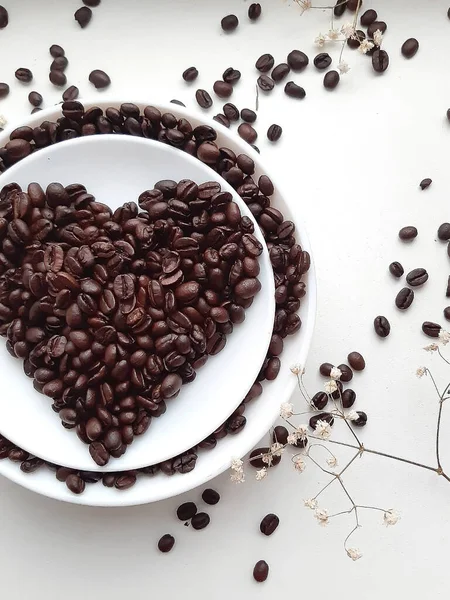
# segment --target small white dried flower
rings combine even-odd
[[[317,508],[314,513],[315,518],[317,519],[320,525],[324,526],[328,524],[329,522],[329,514],[327,509],[323,509]]]
[[[345,37],[347,40],[355,34],[355,28],[352,23],[345,23],[341,28],[341,32]]]
[[[327,35],[330,40],[335,40],[339,38],[340,36],[340,31],[335,29],[330,29]]]
[[[385,525],[388,526],[392,526],[396,524],[397,524],[400,519],[400,515],[395,511],[392,509],[390,509],[384,513],[383,520]]]
[[[331,368],[330,377],[333,380],[339,380],[342,375],[342,371],[338,368],[336,367]]]
[[[266,465],[271,466],[273,461],[272,460],[272,454],[269,452],[261,455],[261,459],[263,463],[268,464]]]
[[[338,70],[339,70],[341,74],[345,74],[349,72],[350,68],[347,62],[341,60],[338,65]]]
[[[304,12],[312,7],[312,0],[297,0],[297,1],[300,6],[302,10],[301,14],[305,13]]]
[[[285,402],[281,404],[280,409],[280,417],[284,419],[287,419],[291,417],[294,413],[293,409],[293,405],[290,403]]]
[[[322,34],[321,33],[315,38],[314,42],[319,48],[323,48],[324,46],[326,41],[326,37]]]
[[[304,502],[304,506],[313,510],[317,509],[318,503],[316,499],[305,499]]]
[[[335,392],[338,388],[335,380],[329,380],[331,381],[327,381],[324,386],[325,392],[329,395],[330,395]]]
[[[359,559],[363,556],[359,549],[355,548],[349,548],[345,550],[347,551],[346,552],[349,558],[350,558],[354,561],[355,561]]]
[[[303,375],[305,371],[303,367],[298,363],[294,363],[290,368],[291,372],[295,375]]]
[[[237,458],[233,458],[231,462],[231,470],[238,472],[244,471],[243,470],[243,464],[244,464],[242,460]]]
[[[4,129],[4,128],[7,124],[7,120],[5,116],[2,114],[0,114],[0,129]]]
[[[359,419],[359,417],[358,413],[354,410],[351,410],[353,411],[348,412],[345,417],[346,419],[351,421],[355,421]]]
[[[280,456],[280,458],[284,451],[284,447],[283,444],[276,442],[271,445],[270,450],[272,456]]]
[[[323,420],[318,420],[315,427],[315,435],[321,439],[326,440],[331,436],[331,428],[329,423]]]
[[[425,374],[426,375],[427,370],[426,367],[419,367],[416,371],[416,375],[418,378],[422,378]]]
[[[438,346],[436,343],[432,343],[422,348],[426,351],[429,352],[433,352],[437,351],[439,347]]]
[[[375,31],[373,37],[374,44],[379,47],[381,46],[383,38],[383,34],[382,33],[379,29]]]
[[[439,332],[439,340],[443,345],[447,345],[450,341],[450,333],[442,329]]]
[[[259,481],[260,481],[266,478],[268,472],[267,468],[263,467],[263,468],[256,471],[256,480]]]
[[[242,469],[238,471],[234,469],[232,472],[230,478],[233,483],[243,483],[245,480],[245,474],[243,470]]]
[[[365,54],[369,51],[374,47],[374,44],[373,43],[366,39],[365,39],[360,43],[359,50],[360,52],[364,54]]]
[[[335,456],[328,458],[326,461],[329,467],[330,466],[332,468],[336,467],[338,463],[337,458]]]
[[[294,445],[297,443],[298,439],[298,434],[295,432],[291,433],[290,433],[287,438],[287,443],[290,445]]]
[[[302,472],[306,469],[306,464],[302,456],[297,456],[293,458],[293,461],[295,469],[295,470],[301,473]]]
[[[308,434],[308,426],[304,424],[300,424],[296,429],[295,432],[299,439],[303,441],[307,440]]]

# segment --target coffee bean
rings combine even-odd
[[[398,308],[402,310],[406,310],[412,303],[414,299],[414,291],[408,288],[404,288],[396,295],[395,303]]]
[[[347,358],[350,365],[354,371],[361,371],[365,369],[365,361],[363,357],[359,352],[354,351],[349,354]]]
[[[353,405],[356,400],[356,394],[353,389],[348,388],[342,392],[341,399],[342,404],[343,408],[349,408]]]
[[[446,307],[443,312],[444,314],[444,318],[445,316],[446,320],[449,320],[450,322],[450,307]]]
[[[421,189],[424,190],[428,188],[431,185],[432,181],[430,178],[425,178],[419,184]]]
[[[321,375],[325,377],[329,377],[331,373],[331,371],[334,367],[335,366],[330,363],[322,363],[319,368],[319,371]]]
[[[80,8],[74,13],[74,17],[76,21],[77,21],[81,28],[85,28],[89,23],[91,21],[92,15],[92,10],[86,6]]]
[[[417,39],[413,38],[408,38],[403,44],[401,48],[401,52],[404,57],[409,59],[413,57],[417,52],[419,48],[419,43]]]
[[[1,29],[5,28],[8,24],[9,21],[9,17],[8,12],[6,8],[2,6],[0,6],[0,29]]]
[[[256,121],[257,117],[256,113],[252,110],[247,108],[243,108],[245,109],[242,109],[240,115],[242,120],[248,123],[252,123]]]
[[[319,420],[324,421],[328,423],[329,423],[331,427],[334,423],[334,418],[332,414],[327,412],[322,412],[322,413],[312,416],[309,420],[309,424],[310,428],[314,430],[316,427]],[[338,397],[339,398],[340,397],[340,393]],[[342,383],[341,386],[342,388]]]
[[[54,59],[50,66],[50,70],[52,71],[56,70],[57,71],[63,71],[67,68],[68,64],[68,60],[65,56],[61,56]]]
[[[213,85],[213,89],[217,96],[221,98],[227,98],[232,95],[233,89],[233,88],[231,84],[224,81],[216,81]]]
[[[354,34],[347,39],[347,45],[352,49],[357,49],[359,48],[362,41],[365,40],[366,36],[363,30],[356,30]],[[367,54],[374,51],[375,46],[373,50],[366,53]]]
[[[404,273],[404,268],[399,262],[395,261],[389,265],[389,270],[392,275],[397,278],[400,278]]]
[[[273,443],[280,443],[284,445],[288,444],[287,443],[287,439],[289,434],[287,429],[283,426],[276,426],[274,429],[272,437],[273,441]]]
[[[264,535],[268,536],[272,535],[277,528],[279,524],[279,520],[278,516],[272,513],[268,513],[262,520],[260,524],[260,530]]]
[[[242,123],[238,128],[238,133],[242,139],[243,139],[250,144],[255,142],[257,138],[257,133],[255,129],[249,124],[247,123]]]
[[[269,76],[265,75],[261,75],[257,80],[258,87],[262,90],[266,92],[273,90],[274,86],[274,82]]]
[[[438,230],[437,235],[439,240],[446,241],[450,240],[450,223],[445,223],[441,224]]]
[[[336,0],[336,2],[333,11],[335,16],[339,17],[343,15],[346,10],[347,6],[347,0]]]
[[[441,326],[439,324],[427,321],[422,323],[422,330],[427,336],[435,338],[438,338],[441,330]]]
[[[379,30],[383,35],[387,29],[387,24],[383,21],[375,21],[369,25],[367,32],[367,34],[369,38],[373,38],[375,33],[375,32]]]
[[[340,74],[336,71],[330,71],[326,73],[324,77],[323,84],[326,89],[331,90],[335,89],[339,83],[340,79]]]
[[[9,93],[10,89],[9,85],[5,83],[0,83],[0,99],[2,99],[6,97]]]
[[[379,316],[375,318],[374,323],[374,329],[378,336],[384,338],[388,336],[390,332],[390,324],[388,320],[383,316]]]
[[[286,94],[287,95],[294,98],[300,99],[304,99],[306,95],[306,93],[304,89],[296,84],[294,82],[290,81],[285,86],[284,90]]]
[[[79,475],[75,474],[69,474],[65,481],[68,488],[71,492],[78,495],[84,492],[85,486],[85,482],[81,479]]]
[[[281,137],[282,133],[282,129],[279,125],[273,124],[268,128],[267,134],[267,138],[272,142],[277,142]]]
[[[158,542],[158,548],[162,553],[166,553],[171,551],[175,543],[175,540],[173,536],[169,534],[166,534],[162,536]]]
[[[43,101],[42,95],[37,92],[34,91],[29,93],[28,99],[31,105],[37,107],[41,105]]]
[[[258,19],[261,15],[262,10],[261,7],[260,3],[252,3],[249,7],[248,12],[248,16],[250,20],[254,21]]]
[[[281,455],[277,454],[272,457],[272,462],[273,463],[269,464],[263,461],[263,456],[269,453],[269,448],[265,447],[266,448],[258,448],[254,450],[250,453],[249,460],[250,463],[253,467],[258,469],[276,466],[280,463],[281,459]]]
[[[228,83],[229,84],[233,84],[237,82],[241,77],[241,72],[231,67],[228,67],[224,72],[222,76],[224,82]]]
[[[372,9],[368,9],[361,15],[360,22],[362,26],[367,27],[369,26],[377,20],[378,16],[378,15],[376,11]]]
[[[267,579],[269,571],[269,567],[266,561],[262,560],[259,560],[255,565],[253,571],[253,578],[258,582],[263,582]]]
[[[92,442],[89,447],[89,451],[92,458],[99,466],[105,466],[109,461],[110,456],[104,445],[100,442]]]
[[[353,373],[349,366],[345,364],[341,364],[337,367],[342,373],[340,377],[340,381],[344,382],[348,382],[352,380],[353,376]]]
[[[212,101],[211,97],[207,91],[202,89],[198,89],[196,92],[196,98],[197,102],[202,108],[206,109],[211,107],[213,102]]]
[[[177,510],[177,515],[178,519],[182,521],[186,521],[192,518],[197,512],[197,508],[194,502],[186,502],[179,506]]]
[[[52,70],[49,74],[49,79],[54,85],[58,86],[62,86],[66,85],[67,81],[66,75],[61,71],[56,70]]]
[[[419,286],[424,284],[428,279],[428,274],[426,270],[422,268],[417,268],[408,273],[406,277],[407,283],[411,286]]]
[[[239,120],[239,111],[235,105],[231,103],[226,103],[223,107],[223,112],[225,116],[230,122],[234,122]]]
[[[198,70],[194,67],[189,67],[183,72],[182,77],[186,82],[191,82],[195,80],[198,76]]]
[[[286,63],[281,63],[274,68],[271,73],[271,78],[272,78],[274,82],[278,83],[284,79],[288,75],[290,71],[290,66]]]
[[[332,60],[328,53],[320,53],[315,57],[313,62],[314,62],[315,67],[320,70],[323,70],[329,67],[332,61]]]
[[[25,68],[20,68],[15,71],[15,75],[16,79],[17,79],[23,83],[27,83],[31,82],[33,78],[33,74],[32,73],[29,69]]]
[[[412,226],[406,226],[401,229],[398,234],[400,239],[404,241],[409,241],[417,237],[418,233],[418,231],[416,227]]]
[[[209,489],[204,490],[202,494],[202,498],[205,503],[209,505],[213,505],[217,504],[220,500],[220,496],[218,492],[212,489],[208,488]]]
[[[55,58],[66,55],[64,50],[61,46],[54,44],[49,49],[50,55],[54,58]]]
[[[65,102],[68,101],[72,101],[78,98],[79,94],[79,89],[75,86],[71,86],[65,90],[62,97]]]
[[[111,80],[109,76],[102,70],[97,69],[92,71],[89,75],[89,81],[93,84],[96,89],[103,89],[107,87],[111,84]]]
[[[262,73],[266,73],[272,69],[274,65],[274,57],[270,54],[266,53],[266,54],[261,55],[258,59],[255,64],[256,69]]]
[[[227,32],[234,31],[237,27],[239,23],[238,18],[234,15],[230,14],[232,15],[228,15],[221,20],[221,26],[223,30]]]
[[[210,518],[208,514],[204,512],[201,512],[196,514],[192,517],[191,524],[194,530],[200,530],[206,528],[210,522]]]
[[[309,63],[309,59],[307,55],[303,52],[298,50],[292,50],[287,57],[287,63],[292,70],[297,72],[303,70],[307,67]]]
[[[353,420],[352,423],[354,426],[361,427],[365,426],[367,422],[368,418],[366,413],[362,411],[357,411],[358,417],[358,419]]]
[[[375,50],[372,56],[372,65],[375,72],[381,73],[386,71],[389,65],[389,57],[387,52],[383,50]]]
[[[230,127],[230,122],[226,117],[225,115],[219,113],[213,117],[213,120],[228,128]]]

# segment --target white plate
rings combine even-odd
[[[5,343],[0,342],[0,372],[9,374],[0,378],[0,420],[2,433],[9,439],[32,454],[53,463],[82,470],[119,471],[136,469],[164,461],[195,446],[221,425],[242,401],[258,374],[269,346],[275,312],[273,272],[264,239],[250,210],[230,185],[203,163],[190,155],[156,141],[131,136],[95,135],[76,139],[46,148],[13,166],[0,177],[0,190],[6,183],[17,182],[25,190],[30,182],[36,181],[45,189],[49,183],[56,181],[63,184],[82,183],[91,194],[114,210],[126,202],[136,202],[141,192],[153,188],[157,181],[165,179],[190,179],[198,183],[214,180],[219,182],[223,190],[231,193],[242,213],[254,221],[256,235],[263,246],[263,254],[259,257],[261,290],[246,313],[245,321],[233,329],[222,352],[208,360],[192,383],[182,386],[178,397],[167,401],[166,413],[152,421],[149,429],[144,435],[137,437],[120,459],[112,458],[105,467],[98,467],[90,456],[87,445],[80,441],[74,430],[63,429],[59,416],[50,408],[51,400],[34,389],[31,380],[23,374],[22,361],[13,358],[6,349]]]
[[[0,473],[19,484],[40,494],[71,503],[100,506],[128,506],[153,502],[180,494],[203,484],[229,468],[231,457],[242,457],[253,448],[272,425],[278,416],[281,402],[288,400],[295,386],[295,380],[288,367],[294,363],[305,364],[313,333],[316,311],[316,280],[313,261],[310,269],[304,278],[307,286],[307,295],[302,300],[300,314],[303,323],[299,334],[286,338],[282,357],[282,367],[279,375],[275,381],[264,383],[264,393],[255,401],[248,404],[246,410],[247,425],[242,432],[235,436],[228,436],[219,442],[213,451],[200,451],[195,470],[187,474],[170,477],[160,474],[154,477],[141,476],[134,487],[124,492],[104,487],[100,484],[87,485],[84,493],[78,497],[74,495],[47,470],[43,469],[31,475],[23,474],[17,465],[7,460],[0,461]],[[218,143],[231,149],[237,153],[246,153],[255,161],[257,177],[262,174],[270,174],[261,157],[239,138],[224,127],[209,119],[197,116],[186,109],[172,104],[164,105],[157,103],[157,107],[163,112],[169,112],[188,119],[194,127],[201,124],[211,125],[218,133]],[[274,206],[284,214],[285,218],[294,220],[288,202],[297,200],[295,193],[290,201],[287,191],[282,191],[279,182],[272,178],[276,190],[271,199]],[[21,124],[35,127],[45,120],[56,120],[60,116],[60,107],[53,107],[34,115]],[[119,106],[123,102],[129,102],[129,99],[118,99],[83,101],[84,107],[99,106],[104,109],[109,106]],[[302,222],[295,221],[297,239],[304,249],[311,251],[308,237]],[[9,139],[9,130],[0,135],[0,146],[4,145]],[[135,102],[143,109],[149,102]]]

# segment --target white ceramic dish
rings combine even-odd
[[[45,468],[31,475],[23,474],[16,464],[6,460],[0,461],[0,473],[22,486],[41,494],[70,503],[100,506],[126,506],[149,503],[180,494],[203,484],[229,468],[231,457],[242,457],[253,448],[272,425],[278,416],[281,402],[288,400],[295,386],[295,380],[288,367],[294,363],[305,364],[313,333],[316,311],[316,281],[313,261],[311,267],[304,279],[307,285],[307,294],[303,300],[300,312],[303,324],[300,333],[286,339],[282,356],[282,368],[277,379],[271,382],[265,382],[263,395],[248,405],[246,410],[247,424],[243,431],[235,436],[228,436],[219,442],[214,450],[200,452],[195,469],[188,474],[169,477],[162,474],[152,477],[142,476],[134,487],[124,492],[104,487],[100,484],[88,485],[83,495],[75,496]],[[234,134],[219,124],[176,105],[162,105],[158,102],[157,107],[163,112],[170,112],[179,117],[185,117],[195,126],[207,123],[218,131],[218,143],[231,149],[237,153],[246,153],[255,161],[257,176],[265,173],[270,175],[275,186],[275,192],[272,198],[273,205],[281,211],[287,219],[294,219],[289,207],[289,195],[272,176],[260,156]],[[43,120],[56,120],[60,115],[60,107],[56,106],[33,115],[20,125],[38,126]],[[129,102],[129,98],[119,99],[84,101],[85,108],[96,105],[102,107],[118,106],[123,102]],[[296,221],[296,235],[303,248],[310,251],[310,245],[303,223]],[[5,131],[0,137],[0,146],[4,145],[9,139],[9,131]],[[149,104],[136,102],[142,108]]]
[[[98,467],[91,458],[87,446],[80,441],[75,432],[64,430],[57,414],[50,408],[51,400],[34,389],[31,380],[24,375],[22,363],[9,354],[4,343],[0,342],[0,373],[8,373],[9,377],[0,377],[0,414],[1,432],[18,446],[50,462],[73,468],[91,471],[119,471],[136,469],[164,461],[195,446],[223,423],[242,401],[257,376],[269,346],[275,310],[273,273],[264,239],[250,210],[230,185],[203,163],[190,155],[156,141],[132,136],[98,135],[79,138],[45,148],[13,166],[0,177],[0,190],[6,183],[17,182],[25,189],[30,182],[36,181],[44,188],[54,180],[63,184],[82,183],[98,202],[104,202],[114,210],[126,202],[137,201],[140,194],[162,179],[190,179],[199,183],[213,180],[219,182],[223,190],[231,193],[242,214],[252,219],[255,225],[255,232],[264,249],[259,261],[261,270],[259,276],[262,288],[247,311],[244,323],[235,327],[232,335],[227,336],[226,346],[217,356],[211,357],[191,384],[183,386],[178,397],[167,403],[166,413],[152,422],[148,432],[137,438],[122,457],[112,460],[104,467]]]

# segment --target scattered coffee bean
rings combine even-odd
[[[342,373],[340,379],[341,382],[347,383],[351,381],[353,377],[353,372],[349,366],[345,364],[341,364],[337,367]]]
[[[259,560],[255,565],[253,571],[253,578],[258,582],[263,582],[267,580],[268,575],[269,571],[269,567],[266,561],[262,560]]]
[[[186,82],[191,82],[195,80],[198,76],[198,70],[194,67],[189,67],[183,72],[182,77]]]
[[[262,10],[261,7],[260,3],[252,3],[249,7],[248,12],[248,16],[250,20],[254,21],[258,19],[261,15]]]
[[[225,115],[224,115],[220,113],[213,117],[213,120],[228,128],[230,127],[230,122]]]
[[[91,72],[89,76],[89,81],[93,84],[96,89],[103,89],[107,87],[111,84],[111,80],[107,73],[101,70],[97,69]]]
[[[67,78],[65,74],[61,71],[55,70],[51,70],[49,74],[49,78],[51,82],[52,83],[57,86],[62,86],[66,85],[67,81]]]
[[[334,423],[334,418],[332,414],[327,412],[322,412],[322,413],[312,416],[309,420],[309,424],[310,428],[314,430],[316,427],[319,420],[324,421],[325,421],[330,424],[331,427]],[[338,387],[339,394],[337,396],[339,399],[341,391],[342,385],[341,383],[340,388]]]
[[[238,18],[234,15],[228,15],[222,19],[221,22],[221,26],[224,31],[228,32],[233,31],[237,28],[239,23]]]
[[[418,233],[418,231],[416,227],[412,226],[407,226],[400,229],[399,234],[398,233],[400,239],[404,241],[409,241],[417,237]]]
[[[422,331],[429,337],[437,338],[441,329],[441,327],[438,323],[430,322],[427,321],[422,323]]]
[[[245,108],[241,110],[240,116],[242,120],[248,123],[252,123],[256,121],[257,117],[257,113],[250,109]]]
[[[260,530],[264,535],[268,536],[272,535],[277,528],[279,524],[279,520],[278,516],[272,513],[268,513],[262,520],[260,524]]]
[[[265,75],[261,75],[257,80],[257,83],[260,89],[266,92],[272,91],[274,87],[274,82],[269,76]]]
[[[354,420],[351,422],[354,426],[361,427],[365,426],[367,422],[368,418],[366,413],[362,411],[357,411],[358,417],[358,419]]]
[[[320,53],[315,57],[313,62],[314,62],[315,67],[320,70],[323,70],[329,67],[332,61],[331,56],[327,53]]]
[[[213,102],[212,103],[212,99],[210,95],[207,91],[202,89],[198,89],[195,94],[197,102],[202,108],[207,109],[211,107]]]
[[[354,34],[347,39],[347,45],[352,49],[358,49],[361,43],[366,37],[365,33],[361,30],[356,30]]]
[[[442,223],[438,229],[437,235],[439,240],[443,241],[447,241],[450,240],[450,223]]]
[[[410,289],[405,287],[397,294],[395,301],[396,306],[401,310],[406,310],[412,303],[414,299],[414,291]]]
[[[354,12],[359,8],[362,3],[362,0],[347,0],[347,7],[350,11]]]
[[[292,70],[297,72],[301,71],[305,69],[309,63],[309,59],[307,55],[303,52],[298,50],[292,50],[287,57],[287,63]]]
[[[250,144],[254,143],[257,138],[257,134],[256,130],[249,124],[247,123],[243,123],[239,125],[238,129],[238,133],[242,139],[246,141]]]
[[[272,142],[276,142],[280,139],[282,134],[282,127],[276,124],[272,124],[268,129],[267,134],[267,138]]]
[[[404,273],[404,269],[400,262],[394,261],[389,266],[389,270],[392,275],[397,278],[400,278]]]
[[[283,426],[276,426],[273,431],[272,437],[273,443],[279,443],[284,445],[287,444],[287,439],[289,434],[287,429]]]
[[[166,534],[162,536],[158,542],[158,548],[162,553],[166,553],[171,551],[175,543],[175,540],[173,536],[169,534]]]
[[[274,68],[271,73],[271,78],[272,78],[274,82],[278,83],[282,81],[288,75],[290,71],[290,66],[286,63],[281,63]]]
[[[427,281],[429,276],[426,270],[422,268],[416,268],[407,274],[406,280],[409,285],[413,287],[423,285]]]
[[[202,498],[205,503],[209,505],[216,505],[220,500],[220,494],[216,491],[212,489],[208,488],[202,493]]]
[[[331,373],[331,371],[334,367],[335,366],[330,363],[322,363],[319,368],[319,371],[321,375],[325,377],[329,377]]]
[[[343,408],[349,408],[353,405],[356,400],[356,394],[353,389],[348,388],[342,392],[341,399],[342,404]]]
[[[311,399],[311,402],[314,407],[318,410],[323,410],[326,406],[328,402],[328,396],[325,392],[319,391],[321,392],[317,392]]]
[[[220,81],[216,81],[213,85],[213,89],[217,96],[221,98],[228,98],[233,92],[233,88],[231,84],[218,80]]]
[[[38,107],[34,107],[31,112],[30,114],[34,114],[42,110],[42,108]]]
[[[223,80],[224,81],[229,84],[234,84],[241,79],[241,72],[231,67],[228,67],[224,72],[222,76]]]
[[[327,72],[324,77],[323,84],[326,89],[331,90],[335,89],[339,83],[340,79],[340,74],[336,71],[332,70],[332,71]]]
[[[186,521],[192,518],[197,512],[197,508],[194,502],[185,502],[178,507],[177,511],[177,515],[178,519],[182,521]]]
[[[365,361],[364,357],[358,352],[354,351],[349,354],[347,358],[350,365],[354,371],[361,371],[365,369]]]
[[[378,336],[384,338],[388,336],[390,332],[390,324],[388,320],[383,316],[377,316],[374,321],[374,329]]]
[[[64,50],[61,46],[54,44],[49,49],[50,55],[54,58],[60,57],[65,55],[65,51]]]
[[[203,512],[200,512],[193,516],[191,523],[192,527],[196,530],[200,530],[206,528],[210,522],[210,517],[207,513]]]
[[[281,460],[281,455],[277,454],[272,456],[272,462],[273,463],[269,464],[263,460],[263,456],[268,454],[270,450],[267,446],[253,450],[250,454],[249,459],[250,465],[257,469],[277,466]]]
[[[360,22],[362,26],[367,27],[369,26],[377,20],[378,16],[376,11],[372,9],[368,9],[361,15]]]
[[[447,120],[450,121],[450,107],[448,110],[447,108],[447,114],[446,112]]]
[[[223,107],[223,112],[228,120],[231,122],[235,122],[239,120],[239,111],[235,105],[231,103],[226,103]]]
[[[255,64],[256,69],[263,73],[265,73],[269,71],[273,68],[274,64],[274,57],[270,54],[266,53],[266,54],[261,55]]]
[[[450,306],[448,307],[446,307],[443,312],[444,314],[445,319],[450,321]]]
[[[386,32],[387,28],[387,24],[383,21],[375,21],[368,27],[367,34],[369,38],[373,38],[376,31],[380,31],[383,35]]]
[[[446,297],[450,298],[450,277],[449,275],[448,279],[446,291]]]
[[[372,56],[372,65],[375,72],[381,73],[386,71],[389,65],[389,57],[387,52],[383,50],[377,49],[379,50],[375,50]]]
[[[43,99],[41,94],[35,91],[33,91],[28,95],[28,99],[31,105],[35,107],[39,107],[42,103]]]
[[[92,15],[92,11],[89,7],[85,6],[80,8],[74,13],[74,17],[76,21],[77,21],[81,28],[85,28],[89,23],[91,21]]]
[[[76,86],[72,85],[64,91],[63,96],[62,96],[64,101],[71,101],[77,99],[79,95],[79,90]]]
[[[169,103],[175,104],[179,106],[186,107],[186,105],[181,101],[177,99],[173,99],[169,101],[171,102]]]
[[[304,99],[306,95],[305,89],[296,84],[292,81],[291,81],[287,83],[286,84],[284,90],[286,94],[290,97],[300,99]]]
[[[9,95],[10,89],[9,85],[5,83],[0,83],[0,99],[2,99]]]
[[[419,43],[417,39],[413,38],[410,38],[404,42],[401,48],[401,52],[404,57],[409,59],[413,57],[417,52],[419,48]]]
[[[431,185],[432,181],[430,178],[425,178],[419,184],[421,189],[424,190],[428,188]]]
[[[16,79],[17,79],[23,83],[28,83],[32,81],[33,77],[32,71],[27,68],[20,68],[15,71],[15,75]]]
[[[9,17],[7,9],[3,6],[0,6],[0,29],[4,28],[8,25],[9,21]]]

